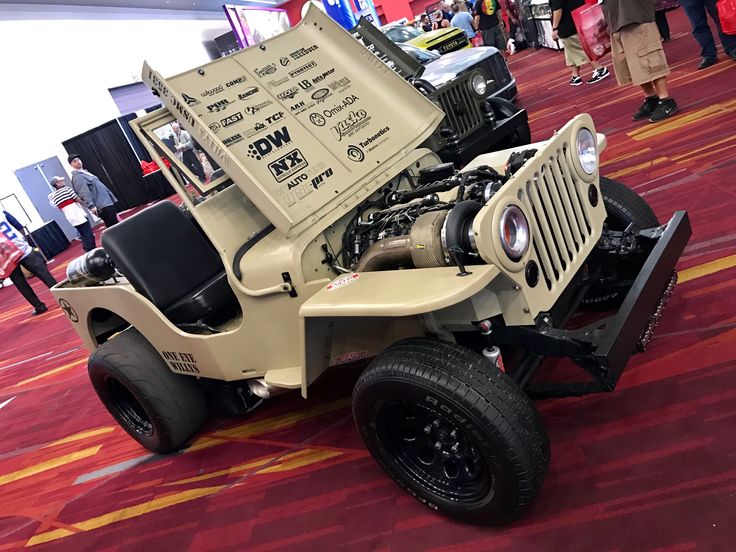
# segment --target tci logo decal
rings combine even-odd
[[[247,78],[243,75],[226,83],[225,86],[228,87],[232,87],[232,86],[246,82]]]
[[[277,182],[281,182],[292,176],[296,173],[301,171],[308,166],[307,161],[298,149],[295,149],[269,164],[268,167]]]
[[[243,120],[244,117],[242,113],[237,112],[221,120],[220,123],[223,127],[227,127],[238,122]]]
[[[194,106],[200,104],[201,102],[195,98],[185,93],[182,93],[182,97],[186,103],[190,106]]]
[[[261,77],[275,73],[277,68],[275,64],[271,64],[259,69],[255,69],[256,74]]]
[[[241,100],[247,99],[255,94],[259,91],[259,87],[251,86],[242,92],[238,94],[238,98]]]
[[[291,139],[287,127],[284,126],[279,130],[267,135],[263,138],[255,141],[248,146],[248,156],[257,160],[261,160],[265,156],[269,155],[276,150],[291,142]]]
[[[312,113],[309,118],[312,123],[316,126],[322,127],[326,124],[326,120],[321,114],[317,113]]]
[[[265,119],[267,124],[271,124],[279,120],[283,119],[284,115],[285,115],[284,112],[279,112]]]
[[[292,87],[278,94],[278,99],[283,100],[289,99],[293,99],[299,92],[299,91],[296,87]]]
[[[327,88],[323,88],[318,90],[311,95],[312,99],[316,100],[318,103],[324,101],[325,99],[331,95],[331,91]]]
[[[227,99],[223,99],[207,106],[208,112],[219,112],[224,110],[232,103]]]
[[[362,149],[354,145],[350,145],[347,150],[347,154],[349,159],[355,162],[363,162],[365,159],[365,155]]]

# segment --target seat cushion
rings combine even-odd
[[[226,273],[223,271],[167,308],[164,312],[165,316],[174,323],[194,323],[200,320],[208,321],[211,317],[228,308],[237,306],[237,300],[228,282]]]

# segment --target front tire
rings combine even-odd
[[[151,452],[166,453],[177,450],[196,432],[206,419],[207,409],[205,397],[193,378],[171,372],[155,348],[134,328],[130,328],[101,345],[89,358],[88,371],[91,382],[101,401],[122,428],[134,439]]]
[[[510,379],[485,358],[459,345],[422,338],[413,338],[398,342],[379,355],[360,376],[353,393],[353,412],[356,423],[366,446],[381,467],[406,491],[431,509],[464,522],[488,525],[503,525],[516,519],[531,505],[543,481],[550,459],[549,443],[541,422],[530,401]]]

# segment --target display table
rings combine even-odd
[[[39,228],[31,232],[29,241],[33,247],[37,246],[43,253],[45,257],[49,259],[66,250],[70,243],[56,221],[49,221]]]

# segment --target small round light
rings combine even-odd
[[[505,253],[513,261],[519,261],[527,251],[529,247],[529,227],[528,222],[522,210],[517,205],[510,205],[504,209],[500,219],[500,232],[501,244]]]
[[[596,139],[590,130],[586,128],[582,128],[577,132],[576,145],[576,150],[581,165],[584,171],[589,175],[594,174],[598,167],[598,160]]]
[[[485,96],[487,89],[487,82],[484,76],[479,73],[475,73],[471,78],[471,86],[474,92],[480,96]]]

